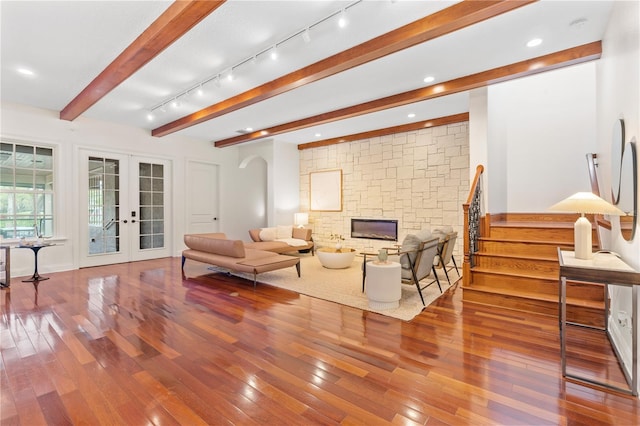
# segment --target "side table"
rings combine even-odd
[[[640,284],[640,274],[613,253],[595,253],[593,258],[588,260],[576,259],[574,251],[564,251],[558,248],[558,256],[560,269],[559,278],[560,333],[562,373],[564,377],[570,378],[576,381],[611,389],[637,396],[638,380],[637,364],[638,360],[638,319],[636,314],[638,306],[638,296],[637,291]],[[567,325],[578,326],[605,332],[622,367],[622,371],[630,389],[625,389],[606,383],[587,378],[574,373],[567,373],[566,356]],[[605,290],[605,324],[603,328],[567,321],[566,290],[568,280],[574,280],[587,284],[591,283],[604,284]],[[618,285],[632,288],[632,355],[631,376],[627,373],[615,342],[611,337],[608,325],[609,321],[609,285]]]
[[[45,280],[49,279],[48,277],[44,277],[38,274],[38,253],[40,249],[54,245],[49,243],[25,243],[18,245],[18,248],[26,248],[31,249],[34,253],[34,271],[33,276],[29,278],[21,281],[26,282],[34,282],[34,283]]]
[[[401,297],[401,263],[389,261],[385,262],[371,261],[366,264],[367,271],[366,278],[366,294],[368,298],[370,308],[380,310],[398,308]]]

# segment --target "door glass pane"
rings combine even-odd
[[[88,201],[89,233],[89,254],[119,253],[119,196],[119,160],[104,158],[90,157],[88,161],[89,169]]]
[[[160,164],[139,163],[139,198],[140,202],[139,221],[139,250],[159,248],[164,248],[164,166]]]

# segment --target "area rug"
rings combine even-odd
[[[415,285],[402,285],[402,297],[398,308],[381,310],[370,309],[366,295],[362,290],[362,258],[357,256],[351,267],[346,269],[328,269],[323,267],[315,256],[301,255],[301,277],[298,278],[295,267],[264,273],[258,275],[258,285],[262,283],[286,289],[302,294],[365,310],[371,311],[403,320],[408,321],[412,319],[424,309]],[[442,295],[436,283],[422,290],[426,307]],[[441,285],[444,293],[451,287],[442,271],[438,270]],[[454,269],[448,272],[453,286],[460,278]],[[253,281],[253,274],[235,273],[233,274]],[[422,281],[423,285],[432,280],[433,276]]]

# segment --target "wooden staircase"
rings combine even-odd
[[[470,274],[463,282],[463,300],[552,316],[558,316],[558,286],[559,269],[557,253],[558,246],[564,250],[573,250],[573,225],[577,215],[549,214],[502,214],[492,216],[488,214],[484,218],[483,232],[478,241],[478,250],[474,255],[474,264],[466,273]],[[603,327],[604,286],[588,285],[569,281],[567,287],[567,320]],[[594,233],[593,241],[599,241]]]

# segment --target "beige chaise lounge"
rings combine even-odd
[[[185,260],[189,259],[209,264],[233,271],[253,273],[254,277],[254,288],[256,284],[257,274],[289,267],[294,265],[300,278],[300,259],[296,257],[283,255],[270,251],[245,248],[244,241],[227,239],[225,233],[210,233],[208,234],[188,234],[184,235],[184,241],[188,248],[182,252],[182,268],[184,269]]]
[[[314,243],[312,239],[312,230],[304,228],[291,228],[291,238],[277,239],[265,241],[261,238],[261,232],[264,229],[252,229],[248,231],[253,242],[244,243],[246,248],[265,250],[277,253],[302,252],[310,250],[313,256],[314,254]]]

